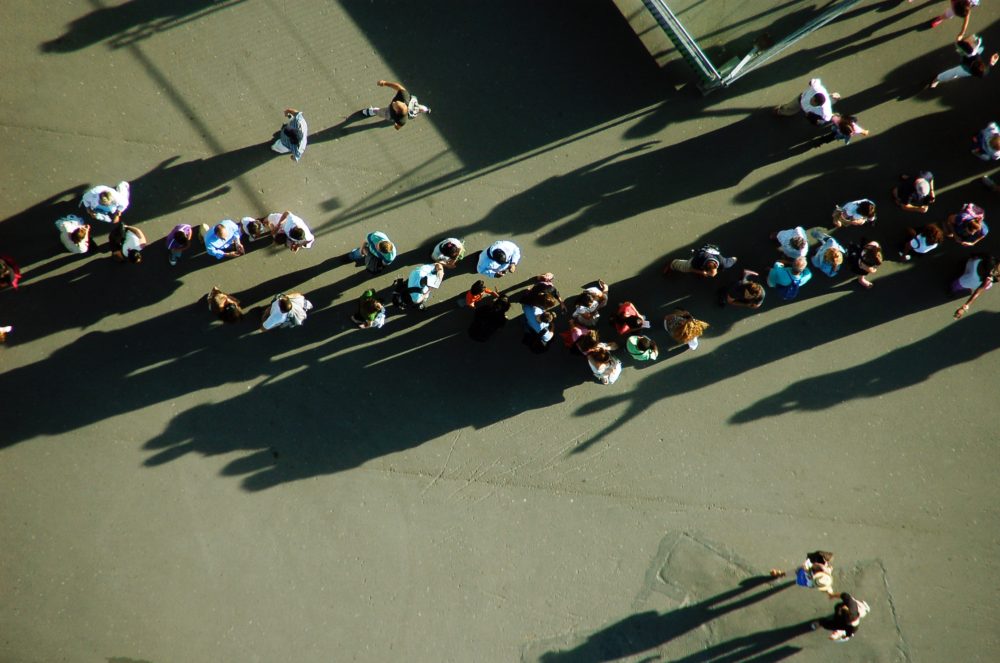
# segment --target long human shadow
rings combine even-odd
[[[229,192],[234,182],[241,176],[271,160],[281,157],[269,149],[270,140],[207,157],[180,161],[180,155],[164,160],[145,173],[131,180],[132,203],[126,213],[130,224],[149,220],[196,205]]]
[[[110,48],[121,48],[213,13],[242,3],[245,0],[131,0],[122,4],[107,7],[90,0],[95,9],[71,22],[64,34],[40,45],[40,51],[48,53],[65,53],[84,49],[106,40]]]
[[[784,660],[800,652],[801,648],[787,644],[789,641],[812,632],[811,625],[813,619],[799,623],[758,632],[726,641],[680,659],[675,659],[673,663],[716,663],[744,661],[751,661],[755,663],[766,663]]]
[[[729,423],[746,423],[795,411],[816,411],[829,408],[854,399],[871,398],[910,387],[925,381],[941,370],[972,361],[1000,347],[1000,340],[995,333],[1000,313],[982,311],[974,314],[918,341],[896,349],[877,358],[835,372],[801,380],[770,396],[764,398],[730,416]]]
[[[638,613],[605,627],[588,637],[586,641],[571,650],[547,652],[539,658],[539,663],[599,663],[637,655],[662,646],[679,637],[731,612],[742,609],[769,598],[795,584],[788,582],[771,585],[761,591],[739,598],[750,591],[773,582],[769,576],[758,576],[744,580],[736,587],[699,602],[664,613],[649,611]],[[802,626],[786,627],[781,634],[781,641],[777,637],[757,641],[762,653],[808,630],[808,623],[804,623],[805,631],[794,630]]]
[[[653,142],[632,146],[563,175],[554,176],[498,204],[485,217],[455,231],[461,235],[475,230],[497,233],[525,232],[521,225],[528,219],[541,233],[535,241],[544,246],[559,244],[592,228],[613,224],[648,211],[736,185],[757,168],[795,155],[794,147],[813,134],[807,124],[787,126],[762,113],[753,113],[731,124],[670,146],[653,149]],[[718,150],[724,145],[740,145],[739,151],[720,160]],[[665,217],[656,232],[664,232],[671,226],[671,218]]]
[[[814,305],[801,315],[781,320],[732,340],[708,336],[694,355],[684,363],[683,376],[664,370],[646,374],[627,392],[618,392],[588,402],[575,411],[576,416],[588,416],[625,406],[608,424],[575,447],[572,453],[582,453],[625,422],[634,420],[656,405],[673,397],[711,387],[722,379],[729,379],[770,363],[787,359],[852,334],[864,332],[890,321],[947,302],[945,283],[955,276],[953,260],[939,258],[922,262],[917,269],[911,268],[878,278],[874,290],[867,292],[844,293]],[[803,287],[802,294],[812,289],[818,296],[836,283],[819,281]],[[942,361],[948,361],[952,354],[946,350]],[[637,283],[629,283],[630,290],[638,290]],[[799,299],[784,305],[796,306]],[[765,306],[780,304],[766,301]]]
[[[89,186],[81,183],[50,196],[26,209],[0,221],[0,244],[5,254],[9,254],[16,259],[24,272],[25,281],[32,276],[29,268],[33,265],[65,250],[60,241],[54,222],[59,218],[68,214],[81,215],[78,203]],[[95,232],[99,235],[107,233],[99,226],[104,224],[96,224]]]

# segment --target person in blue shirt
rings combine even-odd
[[[234,221],[227,219],[217,224],[211,229],[205,232],[204,239],[207,253],[217,259],[241,257],[246,251],[240,240],[241,234],[239,227]]]
[[[767,285],[781,293],[784,300],[791,300],[797,296],[799,288],[809,282],[812,276],[805,257],[799,257],[789,266],[779,261],[775,262],[768,274]]]
[[[845,249],[834,238],[829,235],[819,231],[813,231],[812,235],[814,239],[818,240],[820,244],[813,256],[812,261],[813,266],[829,277],[835,277],[844,261]]]

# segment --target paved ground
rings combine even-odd
[[[610,3],[417,3],[150,0],[121,3],[12,1],[0,29],[3,44],[1,252],[17,255],[26,271],[20,291],[0,293],[0,316],[16,330],[2,349],[0,484],[0,661],[586,661],[607,660],[987,661],[997,649],[996,595],[985,575],[998,538],[994,395],[1000,299],[987,294],[959,324],[943,287],[964,261],[955,245],[915,264],[887,263],[871,292],[820,276],[790,305],[770,299],[756,316],[714,306],[715,284],[659,277],[662,261],[711,238],[762,270],[772,258],[767,232],[791,223],[823,225],[833,204],[866,194],[883,203],[897,173],[929,166],[939,175],[938,220],[964,200],[1000,206],[971,180],[988,170],[967,152],[967,137],[996,115],[997,80],[961,81],[921,93],[921,82],[953,63],[954,25],[920,31],[942,2],[870,2],[726,91],[703,99],[682,85],[690,76],[657,72]],[[467,317],[449,302],[474,279],[452,274],[426,314],[392,319],[383,331],[355,332],[346,319],[367,280],[337,259],[373,228],[385,229],[403,249],[397,271],[374,282],[382,288],[419,261],[437,238],[456,233],[477,248],[509,236],[524,247],[523,275],[552,269],[565,293],[599,276],[653,317],[680,303],[713,324],[701,348],[623,373],[616,386],[595,385],[582,361],[557,350],[535,357],[519,344],[518,320],[487,346],[466,339]],[[51,224],[88,185],[132,181],[130,220],[158,239],[178,221],[204,222],[289,208],[307,218],[319,236],[314,249],[294,255],[262,247],[223,265],[200,254],[171,269],[157,240],[139,267],[62,254]],[[814,547],[837,552],[837,585],[868,600],[874,611],[853,643],[833,645],[803,626],[832,607],[818,595],[758,578],[772,566],[792,567]],[[790,99],[815,72],[840,93],[873,134],[851,145],[805,149],[809,125],[772,119],[765,107]],[[282,289],[301,288],[318,307],[303,329],[263,334],[212,324],[198,299],[215,283],[257,306]],[[380,78],[400,79],[434,109],[399,132],[350,116],[389,97],[373,84]],[[287,104],[305,110],[313,135],[303,162],[275,157],[265,147]],[[892,245],[913,222],[885,204],[872,237]],[[1000,44],[1000,8],[991,4],[974,15],[989,44]]]

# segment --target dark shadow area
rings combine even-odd
[[[636,655],[667,644],[677,638],[731,612],[745,608],[771,597],[794,584],[790,581],[771,586],[773,579],[767,576],[747,578],[736,587],[694,604],[664,613],[649,611],[632,615],[589,636],[585,642],[569,651],[548,652],[539,658],[539,663],[599,663]],[[777,637],[753,640],[762,654],[801,633],[789,627],[782,630],[780,641]],[[746,596],[741,596],[766,584],[770,587]],[[748,636],[748,643],[738,647],[744,650],[755,636]],[[809,630],[806,622],[804,633]],[[691,659],[696,660],[716,660],[712,659]]]
[[[917,342],[898,348],[878,358],[834,372],[799,381],[733,415],[730,419],[731,423],[745,423],[794,411],[815,411],[835,406],[853,399],[878,397],[893,391],[910,387],[925,381],[941,370],[975,360],[1000,346],[1000,341],[995,332],[1000,321],[1000,313],[981,311]]]
[[[64,34],[40,45],[40,50],[49,53],[63,53],[77,51],[106,41],[112,49],[127,46],[219,11],[241,4],[245,0],[133,0],[112,6],[106,6],[102,3],[90,0],[96,9],[70,23]]]
[[[434,110],[431,116],[415,122],[432,121],[466,168],[476,169],[486,167],[616,118],[659,100],[664,86],[655,65],[612,2],[575,2],[571,10],[563,3],[550,0],[485,3],[445,0],[430,11],[420,3],[393,3],[391,7],[374,11],[368,3],[342,3],[345,9],[403,85]],[[370,105],[383,106],[393,93],[373,86],[384,75],[372,72]],[[419,59],[414,58],[413,43],[435,45],[421,51]]]

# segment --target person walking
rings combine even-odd
[[[238,225],[233,220],[225,219],[217,224],[209,230],[206,226],[202,226],[206,251],[211,256],[219,260],[226,258],[235,258],[244,255],[245,249],[240,240],[241,232]]]
[[[424,264],[411,272],[406,282],[405,295],[400,303],[406,307],[422,310],[431,296],[431,291],[440,287],[444,277],[444,267],[439,263]]]
[[[812,262],[813,266],[826,275],[832,278],[837,275],[844,260],[845,249],[831,236],[815,229],[811,234],[814,239],[818,240],[820,244],[813,255]]]
[[[851,639],[856,633],[861,621],[870,611],[870,607],[866,602],[855,599],[852,595],[845,592],[839,595],[840,602],[834,608],[833,614],[830,618],[813,622],[810,627],[814,630],[820,626],[832,632],[828,638],[834,641],[845,642]]]
[[[905,261],[910,261],[914,253],[921,255],[928,253],[937,248],[944,238],[944,233],[940,226],[933,223],[923,225],[920,229],[912,228],[906,228],[907,239],[900,248],[899,253],[900,258]]]
[[[353,262],[359,267],[363,265],[370,274],[379,274],[394,261],[397,255],[397,251],[395,246],[383,231],[374,231],[367,234],[360,246],[344,256],[344,262]]]
[[[834,557],[833,553],[825,551],[815,551],[807,554],[805,560],[796,570],[795,580],[797,585],[806,588],[815,589],[826,594],[832,599],[838,598],[833,589],[833,568],[832,561]],[[770,574],[771,578],[778,578],[785,577],[786,571],[778,569],[771,569]]]
[[[848,226],[852,226],[856,227],[865,225],[874,226],[876,219],[876,204],[871,200],[866,198],[845,203],[843,206],[838,205],[834,207],[832,222],[833,226],[837,228]]]
[[[234,324],[241,321],[244,313],[238,300],[234,297],[225,293],[215,285],[206,297],[209,310],[219,318],[223,322],[229,324]]]
[[[958,35],[959,40],[965,35],[969,25],[973,8],[980,6],[980,0],[949,0],[947,9],[940,15],[931,20],[929,27],[933,29],[939,26],[945,21],[957,16],[963,19],[963,23]]]
[[[266,331],[281,327],[297,327],[303,325],[307,317],[307,312],[313,308],[312,303],[308,301],[302,293],[293,292],[278,294],[272,300],[271,306],[263,313],[260,331]]]
[[[383,303],[378,297],[374,289],[368,289],[361,296],[358,303],[357,311],[351,317],[352,322],[360,329],[381,328],[384,324],[386,320],[386,308]]]
[[[615,383],[620,376],[622,369],[622,362],[611,354],[610,350],[606,347],[598,347],[585,355],[589,366],[595,379],[600,383],[605,385]]]
[[[398,83],[384,80],[377,81],[377,87],[388,87],[394,90],[395,94],[389,104],[384,108],[369,106],[361,112],[366,117],[380,116],[387,121],[392,122],[396,130],[401,129],[406,123],[408,119],[417,117],[420,113],[430,113],[431,109],[424,105],[420,104],[416,96],[407,91],[405,87]]]
[[[921,213],[927,213],[931,204],[935,202],[934,179],[933,174],[929,171],[920,171],[916,176],[904,175],[900,176],[898,184],[891,190],[891,194],[897,206],[906,211]]]
[[[871,288],[873,285],[868,276],[875,273],[883,261],[883,255],[879,243],[862,238],[859,242],[853,242],[849,244],[846,256],[846,261],[852,272],[858,275],[858,283],[866,289]]]
[[[979,243],[987,236],[989,229],[985,221],[985,211],[980,207],[971,203],[966,203],[959,212],[948,216],[945,223],[944,230],[945,237],[952,238],[963,247],[972,247]]]
[[[184,252],[190,248],[194,235],[194,231],[191,225],[187,224],[178,224],[171,230],[166,239],[166,247],[168,251],[168,261],[169,265],[174,266],[178,263]]]
[[[974,146],[971,153],[983,161],[993,161],[1000,160],[1000,129],[996,122],[991,122],[976,135],[972,139]]]
[[[780,261],[776,261],[769,272],[766,282],[768,286],[779,292],[784,300],[788,301],[796,298],[801,287],[810,281],[812,275],[805,257],[800,257],[795,259],[791,265],[787,265]]]
[[[458,264],[466,255],[466,250],[463,242],[456,238],[446,238],[435,245],[431,253],[432,261],[441,263],[447,269],[454,269]]]
[[[787,262],[793,261],[801,257],[807,256],[808,250],[808,241],[805,230],[800,226],[790,229],[782,230],[772,234],[771,238],[777,245]]]
[[[941,83],[967,77],[984,78],[1000,59],[1000,53],[995,52],[987,58],[983,57],[984,49],[982,37],[976,35],[969,37],[960,37],[955,45],[960,57],[960,63],[956,66],[941,72],[929,83],[929,88],[935,88]]]
[[[0,290],[6,288],[17,289],[22,275],[19,266],[13,258],[5,255],[0,255]]]
[[[112,252],[112,257],[119,262],[127,262],[138,265],[142,260],[142,249],[147,245],[147,240],[142,230],[136,227],[126,225],[118,222],[113,228],[109,236]]]
[[[509,273],[514,273],[522,257],[519,247],[509,240],[500,240],[495,242],[481,252],[477,267],[477,273],[490,278],[500,278]]]
[[[855,136],[860,136],[864,137],[869,135],[871,132],[860,125],[856,116],[852,115],[842,115],[837,113],[832,116],[829,126],[831,132],[819,141],[821,145],[823,144],[840,140],[846,145],[850,143],[851,139]]]
[[[683,309],[677,308],[664,317],[664,327],[674,341],[679,344],[686,344],[690,350],[696,350],[699,344],[698,339],[710,325],[693,317],[691,313]]]
[[[759,280],[758,272],[744,269],[740,279],[731,284],[728,288],[723,288],[720,292],[719,304],[723,306],[728,305],[756,309],[762,306],[766,293]]]
[[[306,224],[300,217],[287,210],[281,213],[271,213],[266,218],[274,244],[285,244],[290,251],[296,252],[302,249],[308,249],[312,247],[315,238]]]
[[[119,223],[122,214],[128,207],[130,203],[130,186],[128,182],[122,181],[114,189],[104,185],[95,186],[82,195],[80,205],[92,219],[108,223]]]
[[[840,95],[836,93],[829,93],[819,78],[812,78],[808,86],[802,93],[786,104],[774,108],[774,114],[781,116],[793,116],[801,113],[813,124],[821,126],[831,123],[833,115],[833,102],[840,99]]]
[[[69,253],[81,254],[86,253],[90,247],[90,237],[91,227],[80,217],[74,214],[70,214],[55,221],[55,225],[60,234],[60,240]]]
[[[737,257],[724,257],[719,247],[713,244],[706,244],[691,252],[691,257],[687,259],[673,259],[663,270],[664,275],[668,275],[673,272],[686,273],[692,273],[707,278],[714,278],[720,269],[728,269],[737,263]]]
[[[279,154],[291,154],[291,159],[296,162],[300,161],[306,149],[308,141],[308,125],[302,113],[294,108],[285,108],[284,113],[285,121],[281,128],[272,136],[275,140],[270,149]]]
[[[968,311],[972,303],[984,292],[992,287],[994,283],[1000,281],[1000,263],[994,258],[985,254],[975,254],[967,260],[965,272],[952,285],[952,291],[956,293],[971,293],[967,301],[954,312],[954,319],[961,319]]]

